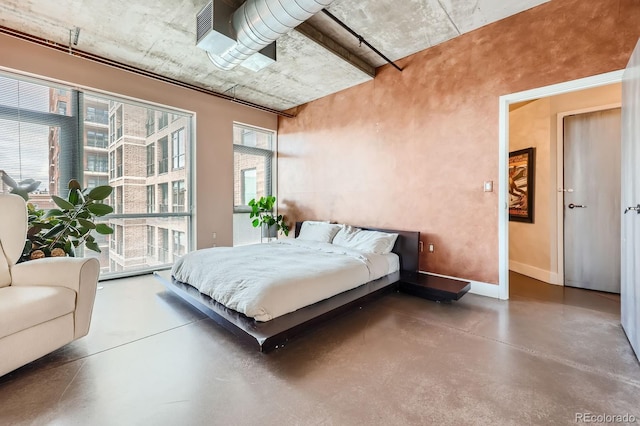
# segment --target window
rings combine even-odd
[[[85,121],[94,123],[103,124],[109,124],[109,116],[107,108],[108,108],[106,103],[101,103],[104,105],[98,106],[87,106],[85,114]]]
[[[186,236],[184,232],[178,231],[172,231],[173,235],[173,257],[174,263],[178,258],[186,253]]]
[[[185,167],[185,145],[184,128],[172,133],[172,168],[175,170],[180,169]]]
[[[169,204],[168,195],[168,183],[160,183],[162,184],[158,184],[158,191],[159,207],[159,211],[160,213],[164,213],[168,212],[168,202]]]
[[[257,134],[255,130],[248,129],[242,128],[240,134],[240,144],[244,146],[252,147],[256,147],[257,145]]]
[[[251,128],[244,126],[234,125],[234,212],[245,212],[249,211],[247,204],[251,199],[272,194],[272,180],[271,172],[274,155],[272,149],[273,132]]]
[[[158,228],[158,260],[162,263],[167,263],[169,258],[169,230],[164,228]]]
[[[158,123],[158,130],[161,130],[167,127],[168,125],[169,120],[168,119],[168,113],[164,112],[160,112]]]
[[[171,122],[173,122],[177,120],[177,119],[181,117],[180,116],[179,114],[170,114],[171,120]]]
[[[234,245],[250,244],[260,241],[260,228],[254,228],[249,217],[250,209],[247,204],[252,199],[273,194],[272,171],[275,159],[273,143],[274,137],[274,132],[237,124],[233,127],[234,157],[234,205],[233,228],[233,239]]]
[[[107,134],[103,131],[87,130],[87,146],[101,148],[107,148]]]
[[[121,146],[117,148],[116,153],[116,177],[122,177],[123,175],[123,166],[124,162],[123,153],[123,147]]]
[[[146,147],[147,167],[147,176],[153,176],[155,173],[155,145],[152,143]]]
[[[172,199],[173,197],[172,212],[185,212],[185,192],[186,194],[184,180],[179,180],[172,183],[173,190]]]
[[[256,198],[257,190],[256,171],[255,167],[250,169],[246,169],[241,171],[242,178],[241,179],[242,187],[241,192],[242,198],[241,205],[247,205],[249,201]]]
[[[115,151],[111,151],[109,154],[109,173],[110,179],[115,179],[116,175],[116,155]]]
[[[155,131],[155,110],[153,110],[149,109],[148,111],[147,109],[147,119],[146,123],[147,137],[152,135]]]
[[[106,153],[102,154],[87,154],[86,159],[86,171],[103,173],[107,172],[108,163]]]
[[[169,156],[168,149],[168,137],[165,136],[158,141],[158,157],[159,155],[158,164],[158,174],[167,173],[168,171],[168,160]]]
[[[123,108],[121,104],[117,109],[115,116],[115,124],[116,140],[120,139],[123,135]]]
[[[87,165],[85,169],[85,170],[90,171],[96,171],[96,167],[95,165],[96,159],[96,155],[94,154],[89,154],[87,157]]]
[[[55,208],[50,195],[66,196],[69,179],[78,179],[83,187],[92,188],[107,184],[113,185],[113,192],[105,202],[114,207],[114,214],[99,219],[114,229],[114,233],[106,236],[94,235],[102,250],[100,254],[87,250],[77,250],[77,256],[94,256],[99,259],[103,276],[118,273],[124,275],[157,268],[159,255],[165,264],[172,261],[174,252],[185,253],[190,247],[191,225],[192,218],[188,208],[191,172],[187,159],[191,154],[192,115],[170,112],[164,114],[163,141],[159,142],[156,132],[148,136],[147,120],[155,118],[156,129],[161,112],[138,101],[134,104],[114,97],[84,91],[51,87],[46,82],[24,81],[0,70],[0,176],[5,173],[18,181],[32,178],[42,183],[29,199],[44,209]],[[174,137],[177,142],[176,150],[179,169],[174,171],[171,153]],[[157,174],[162,162],[163,175]],[[0,192],[7,190],[0,185]]]
[[[101,186],[108,185],[108,178],[104,177],[97,177],[93,176],[95,177],[88,177],[85,184],[87,188],[92,189],[98,186]]]
[[[107,157],[105,152],[105,154],[100,154],[96,155],[96,171],[102,173],[107,173],[108,169],[108,161]]]
[[[116,136],[115,125],[115,116],[111,116],[113,117],[109,120],[109,126],[110,130],[109,135],[109,143],[110,145],[114,143],[116,139],[115,136]]]
[[[147,226],[147,256],[151,257],[155,256],[155,227],[151,226]]]
[[[153,213],[155,210],[155,185],[148,185],[146,195],[147,193],[146,201],[147,199],[147,213]]]

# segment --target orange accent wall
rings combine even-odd
[[[405,69],[401,73],[389,66],[380,67],[374,80],[298,107],[295,119],[279,118],[278,175],[280,208],[291,220],[326,219],[353,224],[421,231],[423,243],[435,243],[435,253],[422,253],[420,261],[421,270],[492,283],[498,283],[498,183],[498,98],[502,95],[594,75],[624,68],[640,35],[640,2],[636,0],[555,0],[415,54],[397,62]],[[494,180],[496,192],[483,193],[484,180]]]

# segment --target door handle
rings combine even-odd
[[[570,203],[568,206],[570,209],[579,208],[584,208],[588,207],[586,205],[582,205]]]
[[[632,210],[635,211],[636,211],[637,214],[640,214],[640,204],[638,204],[634,207],[627,207],[624,212],[624,214],[625,214]]]
[[[574,191],[573,189],[567,188],[569,189],[562,188],[558,188],[558,192],[562,192],[573,193]]]

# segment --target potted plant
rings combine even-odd
[[[23,261],[52,256],[75,256],[75,249],[83,244],[89,249],[97,252],[101,252],[92,232],[105,235],[113,233],[113,229],[104,223],[95,223],[96,218],[113,212],[113,208],[100,202],[111,194],[113,188],[107,185],[82,190],[78,181],[73,179],[68,184],[69,192],[67,200],[52,194],[51,198],[58,208],[51,209],[47,211],[38,208],[31,203],[27,203],[28,217],[28,224],[27,237],[21,259]],[[17,183],[5,173],[2,180],[12,188],[11,192],[20,195],[28,202],[29,193],[38,188],[39,182],[29,179]]]
[[[250,200],[248,204],[251,209],[250,218],[254,219],[251,224],[255,227],[262,227],[262,238],[272,238],[277,236],[277,232],[280,231],[287,237],[289,233],[289,227],[286,223],[283,215],[279,215],[275,216],[273,212],[276,200],[276,196],[269,196],[265,197],[262,197],[256,201],[255,199]]]

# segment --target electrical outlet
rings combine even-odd
[[[485,181],[484,184],[484,192],[493,192],[493,181]]]
[[[217,238],[217,233],[215,232],[214,231],[212,235],[214,240]]]
[[[428,246],[428,251],[431,253],[435,252],[434,251],[434,244],[431,244],[431,242]]]

